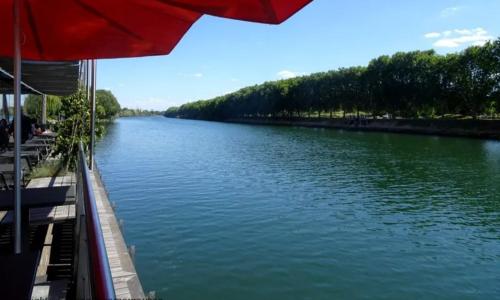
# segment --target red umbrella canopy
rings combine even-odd
[[[21,2],[22,58],[29,60],[52,61],[147,56],[168,54],[192,25],[204,14],[242,20],[274,24],[280,24],[313,0],[16,0]],[[0,0],[0,56],[13,57],[13,0]]]

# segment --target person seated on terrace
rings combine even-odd
[[[23,114],[21,116],[21,143],[24,144],[27,140],[32,138],[32,124],[35,123],[32,119],[27,116]],[[10,128],[9,129],[9,133],[12,134],[14,133],[14,123],[17,121],[14,119],[11,124]]]
[[[36,123],[33,123],[31,126],[31,134],[32,138],[34,136],[38,136],[42,134],[43,132],[42,128]]]
[[[9,141],[9,128],[6,119],[2,119],[1,121],[0,119],[0,151],[4,151],[7,149]]]

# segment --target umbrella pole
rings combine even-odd
[[[92,60],[91,77],[91,97],[90,118],[91,116],[90,123],[90,136],[89,157],[89,169],[92,170],[93,168],[94,153],[95,139],[95,123],[96,89],[96,60],[94,59]]]
[[[20,26],[20,10],[21,0],[14,0],[13,4],[14,26],[14,87],[14,103],[15,115],[14,138],[14,163],[15,175],[14,184],[15,198],[14,209],[15,221],[14,219],[15,227],[15,253],[20,254],[22,250],[21,245],[22,238],[21,233],[21,176],[22,176],[20,160],[21,132],[22,121],[21,120],[21,64]]]

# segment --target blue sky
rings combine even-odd
[[[205,16],[193,26],[173,52],[167,56],[128,59],[98,60],[98,88],[109,89],[116,95],[121,105],[125,107],[163,110],[169,107],[200,99],[207,99],[233,91],[246,86],[282,78],[356,65],[365,65],[373,58],[383,54],[390,54],[400,51],[435,49],[440,53],[459,51],[469,45],[482,43],[486,40],[500,37],[500,0],[489,0],[316,0],[285,23],[277,26],[250,23]]]

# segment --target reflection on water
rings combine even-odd
[[[108,134],[98,146],[97,161],[111,198],[118,204],[117,215],[125,220],[125,237],[137,250],[136,262],[145,290],[155,290],[162,297],[170,299],[265,299],[400,298],[480,299],[500,297],[500,142],[389,134],[348,132],[320,129],[254,126],[154,118],[120,119],[110,127]]]

